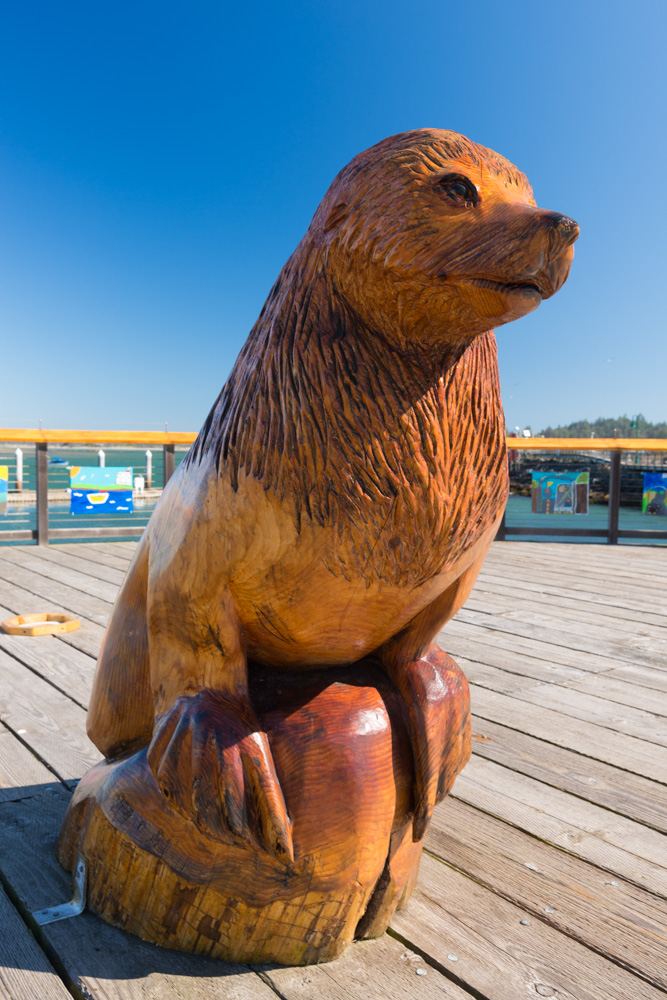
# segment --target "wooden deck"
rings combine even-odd
[[[449,799],[438,808],[429,833],[417,892],[382,940],[352,946],[340,961],[320,967],[250,969],[160,950],[105,924],[91,913],[38,929],[30,913],[71,898],[70,880],[54,859],[54,843],[72,786],[99,755],[85,736],[85,711],[95,660],[111,605],[133,552],[133,542],[0,548],[0,617],[43,610],[75,612],[82,620],[82,630],[59,637],[0,637],[0,997],[22,1000],[76,997],[235,1000],[383,1000],[387,998],[506,1000],[547,997],[569,1000],[656,1000],[667,992],[667,558],[658,548],[497,542],[467,606],[447,628],[442,643],[468,673],[473,693],[474,755]]]

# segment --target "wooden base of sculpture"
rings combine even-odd
[[[333,960],[356,937],[375,937],[384,932],[395,910],[406,903],[416,879],[422,843],[412,841],[413,768],[404,703],[382,670],[369,659],[344,669],[286,673],[256,667],[250,671],[252,703],[267,734],[292,823],[295,862],[287,864],[269,855],[265,849],[229,837],[227,842],[213,840],[188,819],[172,809],[159,788],[147,762],[145,749],[120,761],[99,763],[79,784],[63,824],[59,846],[60,863],[71,870],[79,852],[88,860],[88,906],[109,922],[163,946],[239,962],[303,964]],[[447,730],[441,798],[469,756],[469,716],[467,684],[454,661],[440,653],[438,671],[442,677],[439,724]]]

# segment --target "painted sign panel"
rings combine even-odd
[[[7,514],[8,490],[9,467],[5,465],[0,465],[0,514]]]
[[[70,471],[71,499],[71,514],[80,514],[132,513],[133,509],[132,491],[133,467],[81,467],[71,466]]]
[[[667,516],[667,473],[646,472],[644,475],[642,505],[642,513],[661,516]]]
[[[538,514],[587,514],[589,506],[589,472],[547,472],[539,470],[532,472],[531,492],[532,504],[532,512]]]

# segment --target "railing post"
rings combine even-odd
[[[23,450],[18,446],[15,451],[16,466],[15,481],[15,487],[16,491],[22,491],[23,487]]]
[[[49,545],[48,484],[48,443],[36,443],[36,495],[37,517],[37,545]]]
[[[611,454],[610,471],[609,496],[608,521],[608,544],[617,544],[618,540],[621,480],[621,451],[620,450],[613,450]]]
[[[163,449],[164,467],[164,486],[166,486],[169,480],[174,473],[175,469],[175,448],[174,444],[166,444]]]

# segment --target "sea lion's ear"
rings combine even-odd
[[[324,231],[327,233],[341,223],[348,216],[348,207],[346,203],[342,202],[337,202],[329,213],[324,224]]]

